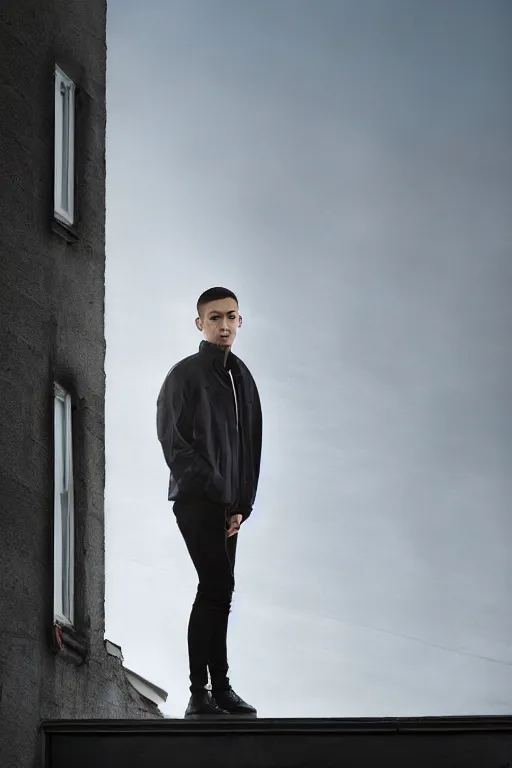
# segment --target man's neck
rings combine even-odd
[[[225,369],[227,366],[227,362],[229,354],[231,350],[231,347],[229,346],[225,347],[224,348],[224,354],[223,363]]]

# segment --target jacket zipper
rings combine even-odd
[[[235,386],[234,381],[231,370],[228,371],[230,377],[234,399],[235,408],[236,424],[236,428],[238,432],[239,430],[239,422],[238,405]]]

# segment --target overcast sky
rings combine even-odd
[[[107,637],[122,646],[127,665],[170,692],[165,713],[181,717],[188,699],[186,625],[197,582],[167,498],[168,473],[155,432],[156,397],[167,371],[179,359],[196,351],[202,337],[194,326],[196,299],[205,288],[223,284],[238,293],[244,324],[234,349],[250,367],[259,386],[264,414],[263,457],[258,502],[238,541],[237,583],[229,637],[231,677],[235,689],[268,717],[343,717],[510,713],[512,709],[512,408],[512,251],[512,96],[512,5],[506,0],[109,0],[107,176]]]

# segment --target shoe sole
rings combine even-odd
[[[208,718],[209,719],[219,719],[233,717],[229,713],[227,714],[201,714],[185,715],[183,719],[191,719],[191,720]]]
[[[240,718],[247,719],[257,719],[257,714],[234,714],[229,713],[225,714],[218,715],[208,714],[203,714],[185,715],[183,719],[191,720],[202,719],[207,718],[216,720],[217,719],[235,718],[240,719]]]

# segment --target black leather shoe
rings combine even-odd
[[[230,713],[218,706],[209,690],[204,689],[204,690],[192,693],[184,717],[190,719],[207,716],[227,715]]]
[[[211,693],[218,706],[232,715],[255,717],[257,716],[257,710],[242,699],[234,692],[232,688],[225,690],[215,690]]]

